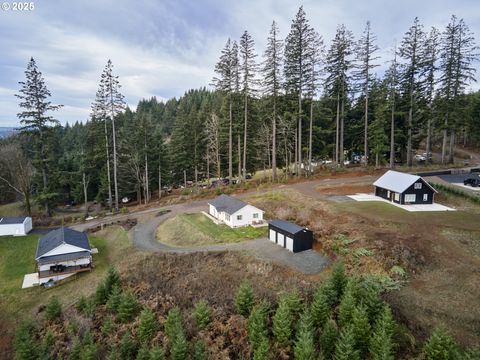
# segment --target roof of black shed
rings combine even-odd
[[[282,220],[273,220],[268,223],[280,229],[292,234],[295,234],[302,231],[306,229],[298,225]]]
[[[218,210],[216,211],[221,211],[231,215],[244,207],[248,205],[248,204],[236,198],[223,194],[208,203],[212,205]]]
[[[0,218],[0,225],[4,225],[19,224],[23,224],[25,220],[28,217],[3,217],[5,218]]]
[[[90,251],[91,250],[87,235],[85,233],[81,232],[68,228],[59,228],[51,231],[44,236],[39,239],[36,256],[36,260],[37,259],[52,250],[65,243],[71,245]]]

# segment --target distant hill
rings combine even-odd
[[[4,138],[12,134],[15,130],[15,128],[13,127],[0,127],[0,138]]]

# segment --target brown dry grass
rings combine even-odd
[[[321,186],[316,188],[316,191],[326,194],[343,195],[352,195],[358,193],[372,193],[373,189],[372,185],[368,184],[369,185],[352,185],[330,186],[324,186],[326,187]]]

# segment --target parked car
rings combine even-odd
[[[464,180],[464,185],[466,186],[468,185],[472,187],[479,187],[480,185],[480,177],[471,177]]]
[[[122,198],[122,203],[125,204],[130,202],[131,200],[131,198],[127,196],[126,196]]]
[[[432,153],[430,152],[426,153],[426,152],[422,154],[423,158],[424,156],[426,160],[431,161],[432,159]]]
[[[416,154],[414,157],[416,161],[421,162],[423,162],[427,160],[428,159],[424,156],[420,154]]]
[[[45,283],[43,285],[44,288],[47,289],[54,287],[56,284],[56,282],[52,279],[49,280]]]

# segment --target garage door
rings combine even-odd
[[[277,244],[283,247],[285,247],[285,238],[283,234],[279,233],[277,235],[278,240]]]
[[[269,230],[269,240],[273,242],[276,242],[276,232],[273,230]]]
[[[293,252],[293,239],[289,237],[286,237],[286,248],[289,250]]]

